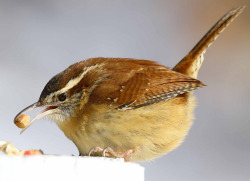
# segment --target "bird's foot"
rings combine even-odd
[[[126,150],[128,151],[122,152],[115,152],[112,148],[108,147],[107,147],[103,149],[99,147],[94,147],[89,151],[88,156],[91,156],[92,153],[101,152],[103,157],[107,157],[105,156],[109,157],[120,158],[124,158],[124,159],[127,163],[129,160],[129,159],[134,152],[134,150],[130,149]]]

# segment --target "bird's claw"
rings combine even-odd
[[[94,152],[101,152],[103,157],[109,157],[120,158],[124,158],[124,159],[126,162],[130,160],[129,159],[134,152],[134,150],[130,149],[124,152],[115,152],[111,147],[107,147],[103,149],[99,147],[94,147],[89,151],[88,156],[92,156],[90,155]]]

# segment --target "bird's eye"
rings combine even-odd
[[[66,100],[67,97],[67,93],[63,93],[58,96],[58,100],[62,102]]]

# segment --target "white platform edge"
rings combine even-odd
[[[14,156],[0,155],[0,181],[14,181],[23,180],[28,181],[41,180],[45,181],[52,180],[83,181],[87,180],[96,181],[142,181],[144,180],[144,168],[141,166],[135,163],[124,162],[123,159],[117,159],[98,157],[86,157],[64,156]]]

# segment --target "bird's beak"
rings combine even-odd
[[[33,123],[37,120],[44,117],[58,112],[58,109],[55,109],[59,106],[54,106],[46,105],[45,104],[46,108],[35,116],[25,128],[23,128],[20,134],[21,134]],[[40,107],[44,107],[45,106],[40,103],[42,102],[37,102],[27,107],[17,114],[15,118],[13,119],[15,120],[22,114]]]

